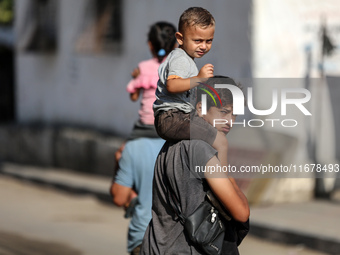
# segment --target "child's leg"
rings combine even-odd
[[[117,173],[119,169],[119,161],[122,155],[122,153],[125,147],[126,142],[125,141],[115,153],[115,166],[114,170],[113,179],[114,180]]]
[[[222,166],[227,166],[228,143],[226,136],[223,132],[217,131],[217,129],[207,122],[202,118],[197,115],[196,111],[192,112],[191,116],[190,135],[190,139],[195,139],[202,140],[206,142],[216,149],[218,153],[218,157],[220,161]]]
[[[189,140],[190,138],[190,113],[185,113],[179,110],[176,109],[172,110],[165,111],[155,116],[155,127],[157,132],[160,137],[168,141]]]
[[[192,139],[202,140],[208,143],[218,151],[218,157],[220,161],[223,166],[227,166],[227,162],[228,142],[226,137],[224,133],[220,132],[202,118],[197,115],[196,111],[192,111],[191,113],[185,113],[181,111],[177,110],[170,110],[162,113],[155,117],[155,125],[158,135],[162,138],[169,141],[187,140]]]
[[[215,139],[212,146],[218,151],[218,157],[220,161],[222,166],[228,166],[227,156],[228,152],[228,141],[225,134],[222,132],[218,131]]]
[[[159,138],[154,125],[148,125],[143,123],[139,120],[137,121],[136,121],[132,131],[130,135],[127,140],[131,140],[143,137],[154,138]]]

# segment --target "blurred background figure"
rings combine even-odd
[[[133,79],[127,84],[127,90],[130,94],[130,99],[133,101],[137,101],[141,94],[141,102],[139,112],[139,118],[135,123],[131,134],[128,139],[135,139],[141,137],[159,138],[154,126],[154,115],[152,105],[156,99],[155,94],[159,77],[158,76],[158,69],[160,65],[175,46],[176,42],[175,36],[176,28],[170,23],[162,21],[163,22],[158,22],[152,25],[148,33],[148,45],[152,58],[147,60],[141,61],[131,74]],[[124,142],[115,154],[116,164],[119,160],[124,147]]]
[[[133,211],[129,213],[132,217],[129,227],[128,236],[128,252],[132,255],[138,255],[145,231],[151,219],[152,197],[152,186],[154,171],[154,166],[156,158],[165,141],[160,138],[139,138],[127,142],[121,158],[119,162],[119,168],[117,174],[111,187],[111,194],[113,197],[113,202],[118,206],[133,209]],[[133,197],[137,201],[135,201],[134,207],[129,207]],[[136,193],[138,197],[134,197]]]
[[[155,91],[157,87],[158,78],[158,68],[175,46],[176,42],[175,36],[176,28],[171,24],[167,22],[157,22],[151,26],[148,36],[148,44],[152,58],[139,63],[137,68],[135,68],[131,74],[133,78],[127,86],[127,90],[130,94],[130,99],[133,101],[137,101],[140,95],[142,95],[139,113],[139,118],[135,124],[132,132],[129,138],[132,139],[140,137],[149,137],[154,138],[158,137],[154,127],[154,115],[152,107],[153,104],[156,99],[155,95]]]

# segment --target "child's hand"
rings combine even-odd
[[[196,77],[201,78],[209,78],[214,76],[214,66],[211,64],[207,64],[203,66],[199,72],[198,76]]]
[[[139,67],[135,68],[131,74],[132,78],[134,78],[134,79],[139,76],[140,72],[139,68],[137,68]]]

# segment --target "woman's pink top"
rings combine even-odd
[[[158,76],[158,69],[160,64],[156,58],[146,60],[139,63],[138,68],[139,66],[140,73],[138,77],[130,81],[127,86],[127,91],[130,93],[134,93],[138,89],[142,89],[142,93],[141,106],[139,112],[139,117],[141,122],[147,125],[153,125],[154,121],[153,104],[156,99],[155,94],[159,77]]]

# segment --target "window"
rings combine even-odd
[[[76,47],[77,51],[101,52],[105,50],[118,50],[119,48],[122,37],[121,6],[121,0],[90,0],[86,2],[86,6],[84,14],[84,20],[82,20],[79,35],[76,41]]]
[[[24,16],[20,23],[18,34],[18,46],[20,50],[31,51],[52,51],[56,50],[57,44],[57,20],[58,0],[25,0],[25,11]]]

